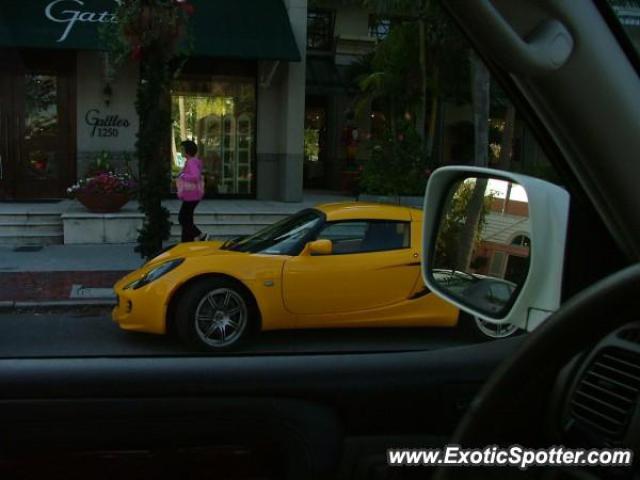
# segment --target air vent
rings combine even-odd
[[[640,328],[629,328],[619,332],[618,336],[623,339],[640,345]]]
[[[577,423],[587,430],[606,441],[614,441],[622,438],[625,434],[636,405],[640,391],[640,355],[624,350],[611,348],[602,350],[592,362],[582,377],[574,392],[570,407],[570,414]]]

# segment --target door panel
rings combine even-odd
[[[411,248],[391,251],[321,256],[312,256],[304,255],[292,258],[285,265],[283,276],[283,294],[286,308],[295,314],[306,315],[326,313],[344,313],[381,307],[401,302],[409,296],[420,272],[413,258]]]
[[[65,53],[43,55],[37,52],[21,52],[2,63],[7,65],[2,76],[3,105],[6,111],[4,116],[3,157],[3,171],[6,179],[5,186],[8,196],[19,199],[63,197],[66,189],[75,179],[75,120],[74,110],[75,100],[72,55]]]
[[[0,200],[4,199],[8,197],[7,189],[7,185],[5,177],[5,164],[8,160],[8,148],[9,142],[7,136],[7,100],[4,94],[0,93]],[[4,83],[2,78],[0,78],[0,92],[4,92],[5,88]]]
[[[7,61],[0,54],[0,200],[5,200],[13,197],[13,179],[14,169],[12,163],[12,147],[14,143],[12,136],[15,129],[9,128],[12,122],[13,106],[13,95],[11,77],[7,74],[11,67]]]
[[[17,169],[18,177],[17,192],[20,197],[36,197],[43,186],[48,191],[51,183],[58,183],[64,170],[64,147],[61,143],[60,132],[61,128],[59,102],[59,83],[56,75],[27,72],[16,78],[16,96],[19,100],[17,121],[19,153],[17,160]],[[50,192],[54,195],[58,192]]]

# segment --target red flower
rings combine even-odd
[[[133,47],[131,52],[131,56],[132,60],[136,61],[140,61],[142,58],[142,46],[138,44]]]

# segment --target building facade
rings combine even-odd
[[[205,170],[207,197],[300,201],[302,197],[303,142],[307,6],[305,0],[272,0],[250,1],[194,0],[195,12],[190,22],[192,45],[189,58],[172,88],[171,100],[174,122],[166,141],[172,145],[170,161],[175,174],[184,163],[178,146],[182,140],[193,139],[198,143]],[[85,174],[98,157],[106,158],[115,168],[136,171],[135,144],[139,125],[135,105],[139,66],[134,60],[115,70],[101,40],[101,28],[115,19],[116,0],[7,0],[0,8],[0,200],[31,200],[63,198],[67,188]]]
[[[198,142],[205,167],[207,198],[244,198],[298,202],[306,189],[357,192],[358,169],[369,157],[369,140],[384,130],[384,116],[375,106],[359,103],[353,69],[389,32],[391,21],[366,9],[360,1],[314,0],[309,7],[306,0],[191,0],[195,7],[192,26],[193,49],[180,77],[174,83],[171,98],[174,122],[166,140],[171,146],[171,162],[173,174],[184,164],[178,146],[184,138]],[[136,170],[135,143],[139,125],[135,105],[139,65],[133,60],[115,72],[100,40],[101,25],[116,21],[114,12],[119,0],[5,0],[0,7],[0,200],[28,200],[64,198],[67,188],[87,173],[96,158],[106,156],[115,168]],[[437,165],[473,162],[473,119],[471,105],[442,99],[429,114],[429,131],[434,133],[431,163]],[[549,163],[524,123],[517,117],[514,131],[512,169],[544,176]],[[639,8],[624,8],[617,11],[634,42],[638,41]],[[500,123],[502,111],[492,113],[492,121]]]
[[[374,17],[360,2],[344,2],[333,0],[315,1],[308,9],[306,54],[306,73],[305,144],[304,183],[305,188],[336,190],[346,192],[354,191],[357,180],[357,164],[367,160],[367,141],[370,135],[372,124],[370,107],[357,108],[357,87],[350,69],[366,55],[374,51],[377,41],[383,37],[372,29]]]

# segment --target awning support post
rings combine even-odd
[[[264,69],[260,76],[260,81],[259,83],[261,88],[270,88],[273,79],[281,61],[277,61],[271,62],[271,67],[266,75],[265,74]]]

